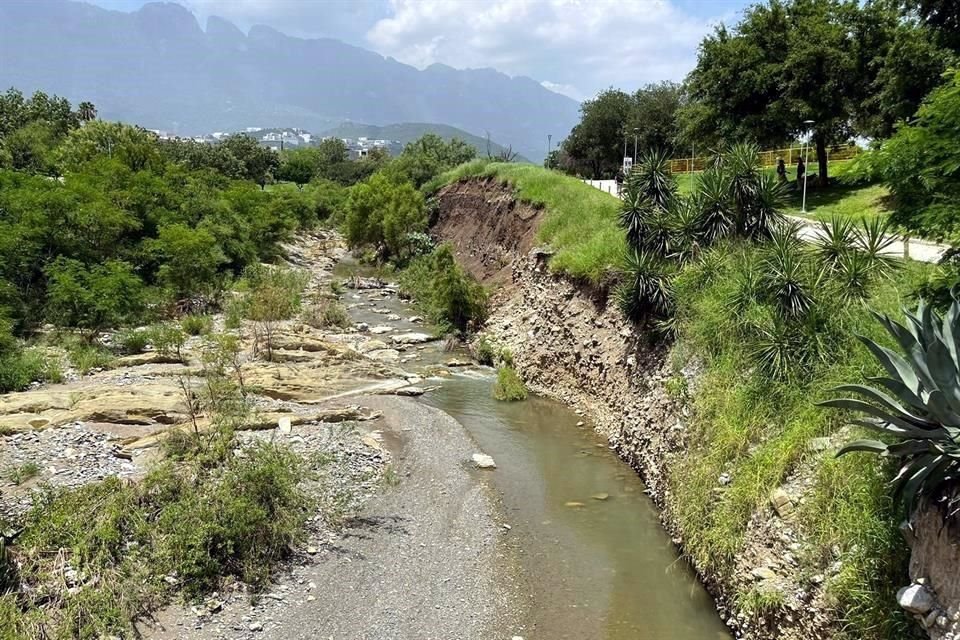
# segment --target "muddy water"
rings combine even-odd
[[[437,385],[421,401],[446,411],[467,429],[482,451],[495,457],[497,470],[485,472],[501,496],[511,528],[504,536],[518,549],[531,607],[522,635],[529,640],[727,640],[731,638],[716,613],[713,602],[675,550],[660,525],[656,510],[637,475],[611,451],[589,423],[561,404],[536,396],[522,402],[504,403],[492,399],[493,370],[482,367],[452,370],[452,375],[430,379],[428,385]],[[394,296],[371,299],[372,292],[350,292],[344,296],[344,303],[366,302],[349,310],[355,321],[396,326],[398,331],[430,331],[407,320],[415,311]],[[417,358],[403,365],[413,371],[465,354],[443,354],[436,342],[417,352]],[[388,322],[372,309],[389,309],[401,317],[400,321]],[[356,266],[348,263],[339,266],[336,275],[343,278],[357,272]]]
[[[613,454],[588,424],[576,426],[582,419],[563,405],[537,396],[520,403],[500,403],[491,398],[492,376],[467,375],[450,378],[423,400],[447,412],[467,428],[483,451],[493,456],[499,467],[489,475],[502,496],[512,528],[508,534],[519,548],[533,604],[525,638],[558,640],[718,640],[730,637],[716,614],[712,601],[676,552],[659,523],[657,513],[636,474]]]

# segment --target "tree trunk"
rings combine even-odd
[[[828,186],[828,159],[825,139],[820,136],[816,136],[816,149],[818,164],[818,184],[822,187]]]

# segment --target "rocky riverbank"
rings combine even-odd
[[[286,248],[289,263],[310,275],[303,298],[309,302],[340,300],[356,316],[376,318],[376,324],[361,320],[343,328],[318,326],[307,314],[271,326],[272,360],[257,356],[258,327],[246,320],[238,329],[225,329],[223,316],[213,317],[214,332],[236,336],[241,346],[237,368],[254,407],[237,436],[238,448],[264,440],[286,444],[304,459],[311,475],[321,474],[323,482],[303,478],[317,505],[305,542],[265,594],[253,595],[245,585],[230,581],[204,601],[170,607],[138,625],[146,638],[304,638],[330,635],[373,638],[416,637],[434,634],[447,638],[510,636],[521,618],[514,559],[501,541],[500,508],[482,473],[469,462],[476,449],[460,425],[440,411],[382,394],[419,395],[428,372],[444,373],[447,359],[411,312],[402,317],[381,308],[398,295],[395,284],[334,276],[334,266],[347,255],[337,234],[322,231]],[[0,518],[13,522],[31,506],[35,493],[58,487],[74,488],[112,476],[137,482],[162,455],[161,442],[172,429],[207,428],[207,416],[193,414],[185,388],[202,384],[205,338],[196,336],[186,342],[176,363],[152,350],[116,360],[110,368],[84,376],[68,369],[67,382],[0,396]]]

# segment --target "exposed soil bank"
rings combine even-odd
[[[666,345],[650,346],[646,336],[637,334],[615,309],[596,299],[592,292],[548,271],[549,251],[532,250],[536,229],[515,213],[530,206],[505,202],[509,188],[490,180],[467,180],[448,186],[438,194],[439,215],[433,232],[437,239],[452,242],[463,265],[484,282],[503,282],[503,266],[494,280],[488,264],[512,265],[511,281],[496,295],[497,307],[487,325],[493,340],[511,349],[518,370],[531,389],[587,411],[598,429],[643,479],[652,497],[662,509],[661,520],[679,546],[684,542],[671,511],[677,506],[666,482],[666,470],[687,453],[688,407],[668,392],[666,382],[677,377]],[[827,638],[840,629],[835,612],[823,592],[824,576],[803,576],[797,560],[805,547],[804,535],[790,513],[812,482],[808,468],[801,467],[754,513],[748,525],[743,546],[734,560],[735,571],[721,575],[696,567],[715,599],[722,618],[738,637],[761,640]],[[915,546],[910,578],[922,578],[941,595],[941,605],[932,600],[919,615],[933,638],[947,638],[957,610],[954,563],[948,561],[957,554],[949,536],[933,533],[937,540]],[[783,603],[774,614],[759,619],[738,610],[735,594],[770,587],[783,595]],[[681,372],[691,393],[696,394],[697,370],[689,366]],[[932,527],[921,518],[916,534],[930,539]],[[509,241],[492,230],[514,230],[519,236]],[[839,570],[839,561],[827,568],[827,573]],[[716,479],[718,492],[723,490],[724,478]],[[832,451],[818,451],[811,455],[833,455]]]

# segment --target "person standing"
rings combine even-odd
[[[776,171],[778,178],[779,182],[783,183],[787,182],[787,172],[784,160],[781,156],[780,158],[778,158]]]
[[[802,157],[798,159],[796,176],[797,182],[797,187],[801,188],[806,169],[805,163]]]
[[[617,196],[621,195],[624,181],[625,177],[622,167],[617,173],[615,177],[616,184],[617,188]]]

